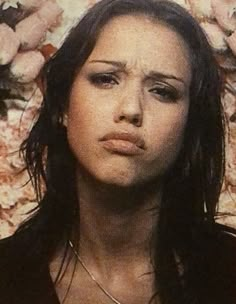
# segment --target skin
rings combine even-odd
[[[84,167],[87,172],[100,182],[123,187],[130,187],[134,185],[146,183],[164,174],[173,162],[178,154],[182,141],[184,128],[188,111],[188,91],[190,79],[188,56],[188,52],[183,46],[176,34],[164,26],[158,25],[162,32],[157,34],[152,31],[153,23],[146,19],[142,18],[143,28],[142,33],[138,32],[142,26],[136,27],[127,26],[129,21],[134,21],[135,17],[121,17],[112,21],[102,33],[95,48],[76,78],[72,90],[68,113],[68,137],[70,145],[78,160],[79,165]],[[113,131],[120,132],[128,132],[140,136],[145,142],[145,150],[139,155],[128,157],[122,154],[106,152],[100,139],[108,133]],[[171,76],[167,78],[155,77],[152,72]],[[126,25],[122,28],[120,24],[121,18]],[[103,63],[103,61],[114,62],[114,64]],[[167,42],[166,35],[170,36]]]
[[[91,54],[75,78],[71,93],[68,111],[65,117],[65,123],[67,127],[69,144],[77,160],[77,184],[80,200],[80,255],[96,278],[108,290],[123,303],[146,304],[153,293],[153,274],[143,275],[153,271],[150,261],[150,236],[158,220],[158,212],[149,211],[153,207],[158,208],[160,203],[165,173],[170,169],[180,150],[184,135],[189,106],[189,89],[191,78],[190,62],[188,49],[181,37],[167,26],[153,21],[144,16],[124,16],[114,18],[103,29]],[[111,300],[104,295],[78,264],[67,303],[77,303],[79,299],[84,303],[111,303]],[[121,132],[135,135],[141,140],[144,146],[140,149],[132,142],[115,138],[104,141],[100,140],[110,132]],[[65,282],[58,286],[59,298],[65,293]],[[55,259],[52,269],[52,276],[58,259]]]

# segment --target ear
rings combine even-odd
[[[66,112],[63,116],[63,124],[66,128],[68,124],[68,116]]]

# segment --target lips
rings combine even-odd
[[[126,132],[112,132],[107,134],[103,137],[101,139],[102,144],[105,149],[112,153],[115,153],[127,155],[137,155],[142,153],[145,149],[145,141],[139,136],[138,135]]]

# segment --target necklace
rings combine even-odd
[[[113,303],[119,304],[123,304],[121,302],[117,300],[114,296],[101,285],[101,283],[99,283],[91,272],[88,268],[85,263],[81,258],[79,254],[76,250],[72,242],[69,239],[69,244],[73,251],[76,257],[82,266],[89,276],[95,283],[98,287],[107,297],[113,301]]]

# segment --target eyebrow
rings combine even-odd
[[[168,74],[155,71],[150,71],[148,74],[148,78],[155,79],[173,79],[183,83],[185,86],[185,84],[184,80],[180,77],[178,77],[172,74]],[[104,63],[110,65],[112,65],[118,68],[123,69],[126,67],[126,63],[124,62],[117,61],[103,60],[92,60],[88,63]]]
[[[92,60],[88,62],[91,63],[103,63],[115,66],[121,68],[125,68],[126,64],[125,62],[116,61],[104,60]]]

